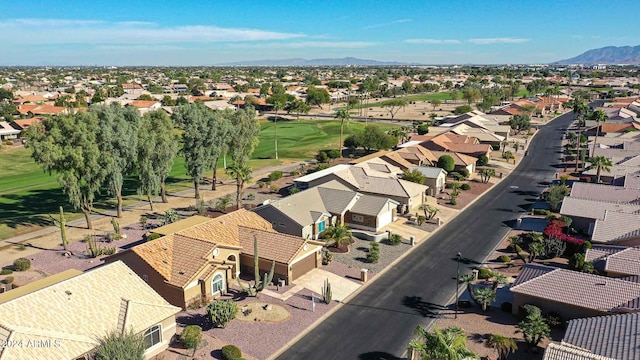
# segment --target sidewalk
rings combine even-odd
[[[60,230],[55,225],[36,231],[0,241],[0,267],[12,264],[15,259],[22,257],[28,257],[36,253],[58,247],[61,243]],[[167,194],[169,203],[162,203],[160,198],[154,199],[154,212],[150,211],[148,202],[139,202],[123,207],[123,217],[118,220],[121,227],[138,223],[141,216],[161,215],[167,210],[173,208],[185,208],[196,205],[193,196],[194,190],[190,189]],[[86,229],[86,223],[84,217],[67,223],[67,236],[70,243],[84,239],[87,235],[100,234],[114,231],[110,220],[115,214],[115,210],[109,210],[92,216],[93,230]],[[202,198],[207,201],[235,193],[236,189],[235,181],[229,180],[217,187],[216,192],[206,188],[200,190]],[[279,165],[260,169],[253,173],[254,179],[258,179],[267,175],[273,171],[287,171],[299,169],[301,163]],[[23,244],[27,247],[22,250],[18,249],[18,244]]]

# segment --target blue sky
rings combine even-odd
[[[344,57],[348,56],[385,61],[400,61],[430,64],[497,63],[544,63],[575,56],[591,48],[640,44],[640,24],[636,16],[640,11],[640,0],[511,1],[491,0],[418,0],[414,1],[298,0],[209,1],[205,0],[109,1],[5,1],[0,2],[0,65],[210,65],[243,60]]]

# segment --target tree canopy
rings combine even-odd
[[[367,125],[362,132],[350,135],[344,140],[344,146],[353,149],[362,147],[367,153],[373,149],[381,150],[384,149],[390,149],[397,145],[398,139],[391,135],[387,134],[375,125]]]
[[[444,155],[440,156],[437,163],[437,167],[441,168],[448,172],[450,172],[454,170],[455,166],[455,162],[453,158],[449,155]]]
[[[322,104],[329,103],[331,99],[329,93],[324,89],[320,89],[313,86],[309,86],[307,90],[307,96],[306,100],[308,105],[315,106],[319,106],[322,110]]]

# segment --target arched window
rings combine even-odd
[[[145,345],[147,349],[161,342],[162,340],[162,336],[161,327],[160,325],[156,325],[149,328],[144,332],[143,336],[145,344]]]
[[[212,282],[212,294],[221,293],[222,293],[223,288],[224,286],[224,282],[223,277],[222,275],[218,273],[213,277]]]

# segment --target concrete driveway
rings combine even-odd
[[[395,234],[401,235],[405,239],[409,240],[411,236],[415,237],[416,242],[420,241],[430,233],[412,226],[404,225],[407,220],[406,218],[399,217],[398,220],[389,224],[382,229],[384,231],[388,230]]]
[[[329,283],[331,284],[332,294],[332,300],[342,301],[362,285],[325,270],[315,268],[292,282],[319,294],[322,294],[322,290],[326,279],[329,279]]]

